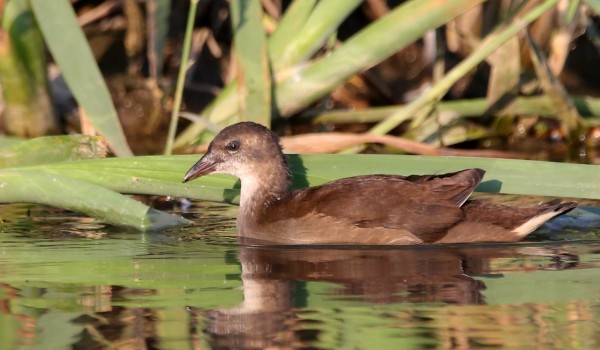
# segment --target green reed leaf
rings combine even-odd
[[[70,2],[66,0],[47,1],[43,0],[30,0],[30,4],[48,47],[74,96],[86,115],[94,126],[107,140],[112,150],[119,156],[133,155],[126,140],[108,90],[84,35],[77,21],[74,11]]]

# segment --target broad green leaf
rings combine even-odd
[[[197,156],[149,156],[145,157],[123,158],[107,158],[100,162],[96,160],[57,163],[53,166],[47,165],[35,167],[59,176],[65,176],[103,186],[122,193],[163,195],[196,198],[216,201],[235,202],[234,198],[239,194],[237,190],[232,190],[237,180],[227,175],[220,175],[201,178],[197,181],[182,184],[183,175],[197,160]]]
[[[0,171],[0,202],[7,203],[17,203],[22,202],[42,204],[58,207],[83,213],[87,215],[96,217],[108,223],[130,227],[140,230],[152,230],[181,225],[188,222],[177,216],[155,210],[135,200],[106,188],[85,181],[81,181],[65,176],[61,176],[45,172],[35,167],[29,168],[7,169]]]
[[[481,192],[600,199],[600,185],[597,180],[598,166],[519,160],[460,157],[377,155],[288,155],[294,176],[295,187],[314,186],[334,179],[363,174],[432,174],[457,171],[466,168],[479,167],[487,171],[483,183],[476,189]],[[129,158],[113,158],[51,164],[34,167],[61,176],[70,177],[104,186],[123,193],[149,194],[178,196],[234,203],[238,200],[239,189],[238,179],[224,175],[214,175],[202,177],[189,183],[181,184],[182,176],[197,160],[199,156],[156,156]]]
[[[70,135],[68,136],[55,136],[41,137],[18,143],[8,147],[0,148],[0,168],[14,167],[19,166],[30,166],[38,164],[98,158],[102,158],[106,156],[107,152],[107,148],[105,143],[102,138],[83,135]]]
[[[597,180],[597,174],[600,168],[594,165],[558,163],[539,161],[487,158],[389,155],[333,155],[311,156],[307,155],[301,157],[309,175],[331,179],[362,174],[385,173],[406,175],[413,174],[436,174],[477,167],[485,170],[486,174],[482,183],[476,190],[481,192],[526,195],[534,195],[581,198],[600,199],[600,184]],[[351,164],[360,164],[359,168]]]
[[[267,39],[262,24],[262,7],[260,2],[252,0],[231,1],[231,12],[234,35],[235,54],[238,62],[238,78],[239,110],[240,120],[251,121],[270,126],[271,116],[271,76],[267,51]]]
[[[184,174],[196,162],[198,156],[155,156],[128,158],[106,158],[46,164],[5,170],[0,173],[3,189],[0,193],[0,202],[27,202],[40,203],[79,211],[119,225],[147,229],[183,223],[177,218],[153,211],[139,203],[112,191],[134,194],[164,195],[235,203],[239,202],[239,180],[226,175],[216,175],[206,176],[185,184],[181,183]],[[598,166],[534,161],[455,157],[373,155],[289,155],[288,159],[294,175],[294,188],[318,185],[338,178],[366,174],[436,174],[456,171],[466,168],[479,167],[487,171],[483,183],[476,189],[481,192],[600,199],[600,185],[597,181]]]
[[[127,156],[132,154],[126,140],[108,90],[84,35],[78,23],[71,4],[68,0],[56,0],[52,1],[38,0],[30,0],[31,7],[50,51],[74,96],[86,115],[94,126],[107,140],[112,150],[119,156]]]
[[[6,147],[13,146],[21,142],[23,142],[27,140],[27,139],[22,138],[18,137],[6,136],[1,136],[0,139],[0,148]]]

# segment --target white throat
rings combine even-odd
[[[241,179],[240,204],[241,210],[249,210],[252,206],[252,200],[255,199],[257,192],[258,194],[260,190],[261,180],[255,177],[248,176]]]

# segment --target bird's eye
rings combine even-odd
[[[233,152],[238,150],[240,147],[240,142],[236,140],[229,142],[225,147],[227,151]]]

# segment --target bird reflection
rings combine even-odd
[[[332,299],[349,299],[366,303],[439,302],[453,304],[484,304],[485,299],[481,292],[485,289],[485,284],[475,276],[484,274],[495,275],[490,263],[498,258],[531,255],[550,256],[552,262],[546,268],[555,269],[569,268],[577,264],[577,259],[552,249],[510,248],[498,249],[484,248],[458,248],[435,246],[386,249],[305,248],[287,247],[242,246],[239,255],[242,271],[244,301],[235,308],[206,311],[208,326],[204,330],[209,336],[212,348],[241,348],[294,347],[289,344],[306,344],[318,339],[318,331],[310,331],[300,323],[308,321],[299,314],[304,312],[303,298],[305,281],[331,282],[337,287],[330,289]],[[190,308],[193,317],[196,321],[203,311]],[[198,330],[193,326],[192,333]]]

